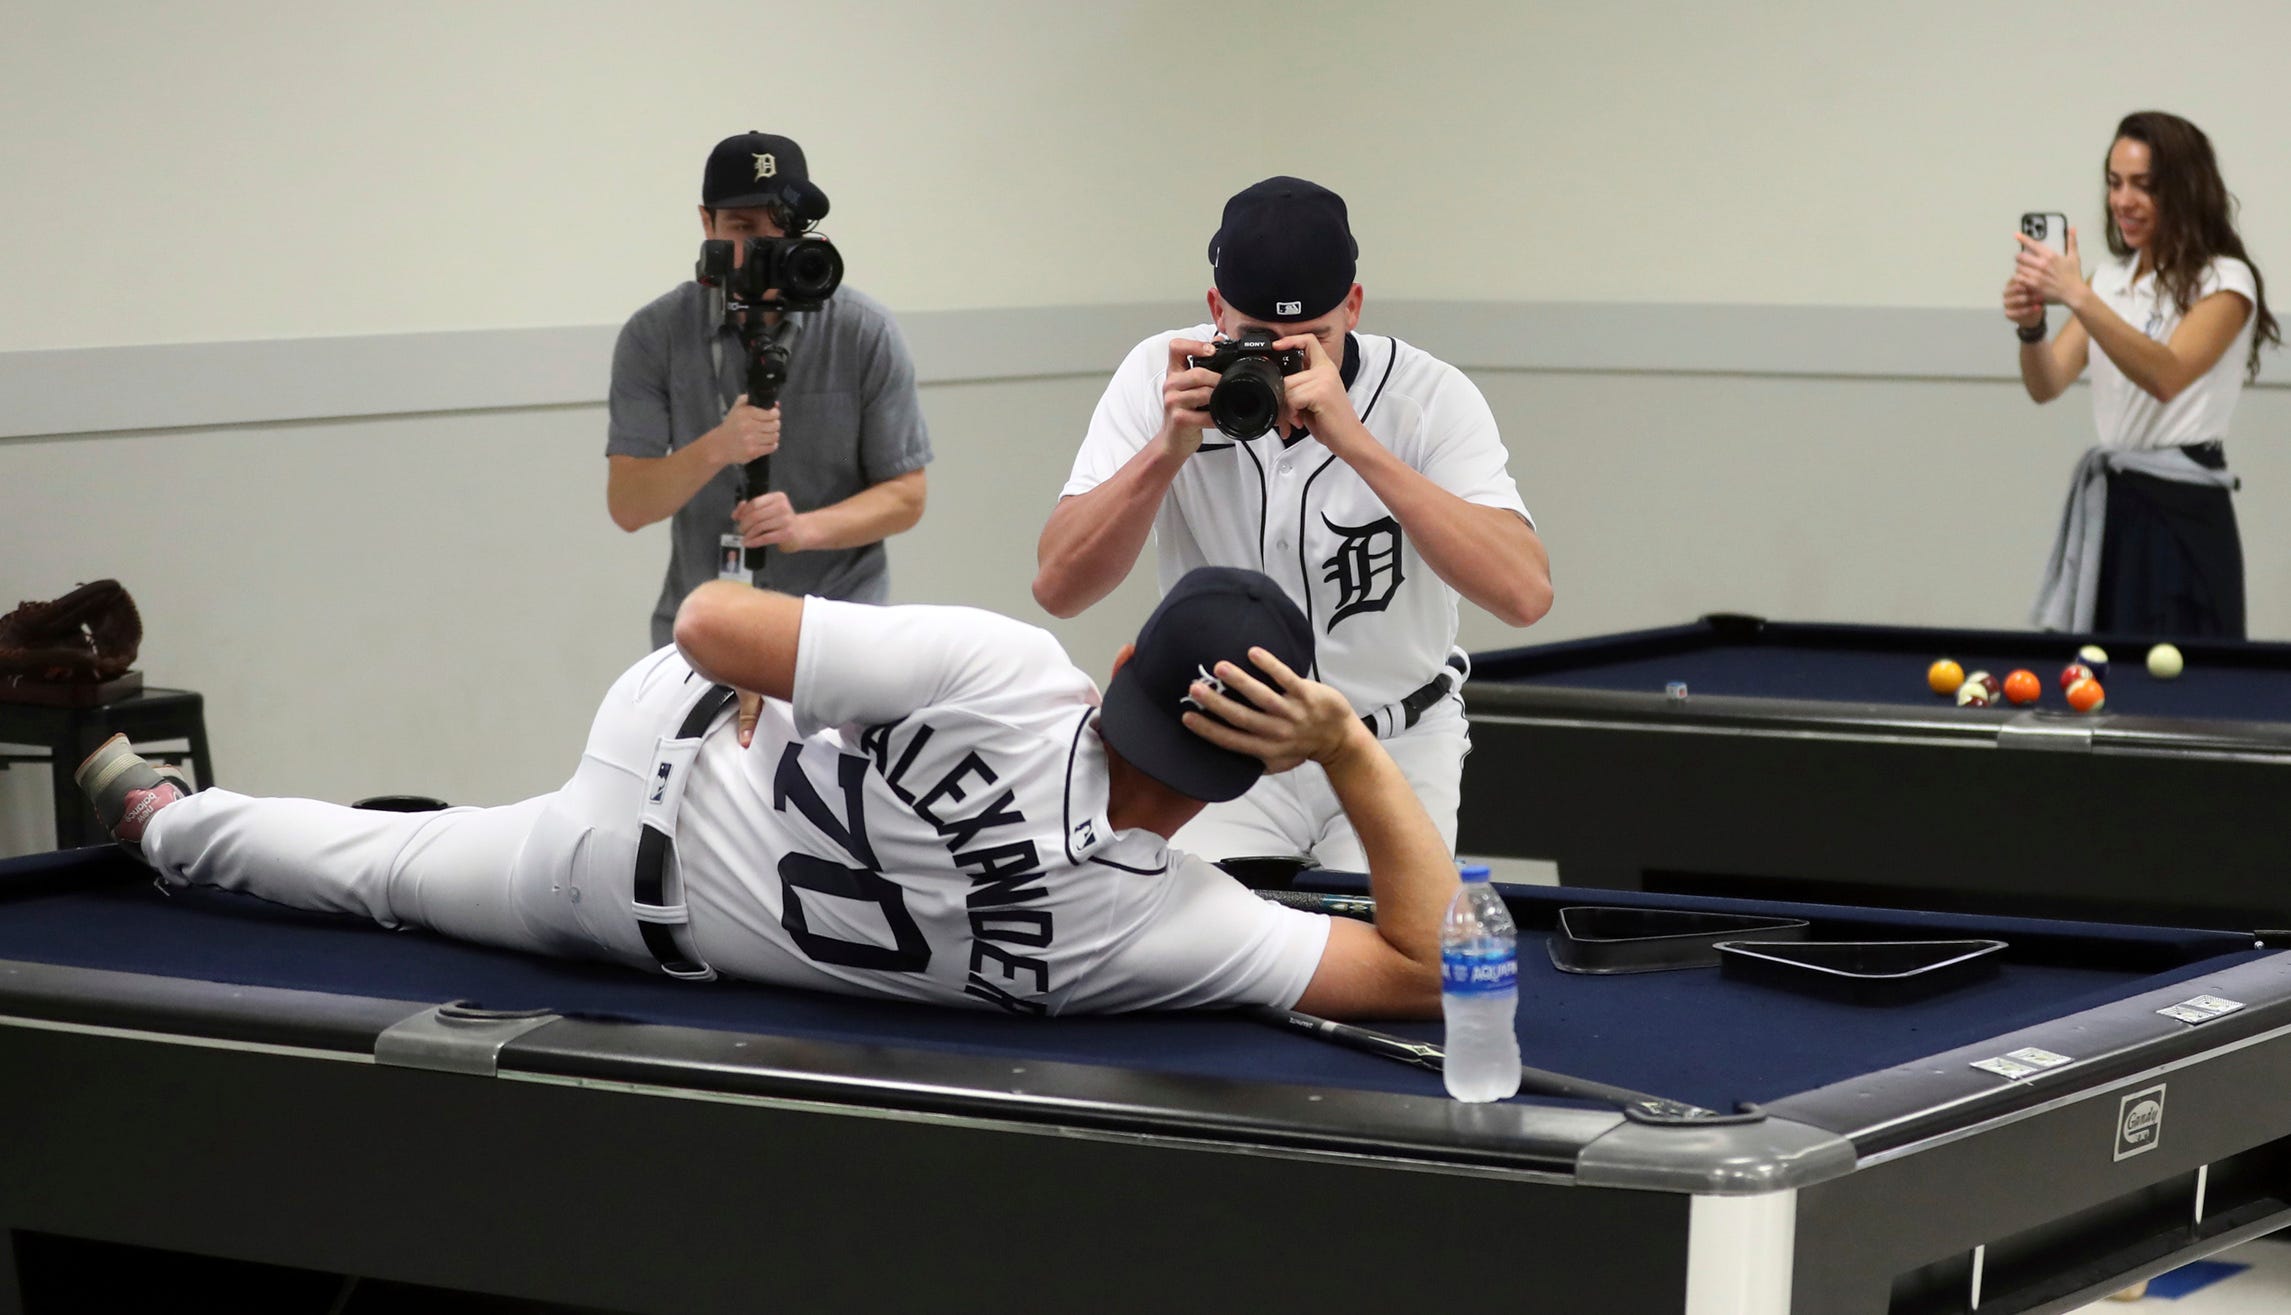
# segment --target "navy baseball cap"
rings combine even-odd
[[[1243,190],[1226,202],[1220,226],[1207,247],[1217,289],[1227,302],[1252,318],[1281,322],[1318,318],[1336,308],[1350,292],[1357,272],[1357,244],[1350,231],[1346,204],[1336,193],[1305,180],[1277,175]]]
[[[822,190],[810,181],[802,148],[788,137],[751,131],[722,140],[711,152],[704,172],[702,204],[710,209],[781,206],[800,221],[815,223],[827,215],[830,202]]]
[[[1229,660],[1260,679],[1270,679],[1247,658],[1250,647],[1263,647],[1294,672],[1309,673],[1315,656],[1311,626],[1298,607],[1267,575],[1238,567],[1199,567],[1187,573],[1164,597],[1138,633],[1134,655],[1112,676],[1099,719],[1099,734],[1116,752],[1153,779],[1189,798],[1214,803],[1240,796],[1263,775],[1263,763],[1255,757],[1221,748],[1186,728],[1181,719],[1194,681],[1214,679],[1215,664]]]

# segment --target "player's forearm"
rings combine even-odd
[[[1152,531],[1156,515],[1183,460],[1171,460],[1161,443],[1149,443],[1114,476],[1085,493],[1064,498],[1053,511],[1038,541],[1038,572],[1032,590],[1037,603],[1056,617],[1076,616],[1117,588],[1130,572]]]
[[[724,463],[714,455],[714,444],[702,440],[655,459],[618,455],[608,458],[608,511],[617,526],[631,532],[674,515],[723,468]]]
[[[1513,511],[1468,502],[1443,488],[1378,445],[1370,443],[1345,458],[1390,509],[1433,572],[1470,601],[1511,626],[1528,626],[1548,613],[1554,597],[1546,551],[1537,534]]]
[[[924,471],[916,470],[882,481],[836,503],[804,513],[806,550],[856,548],[877,542],[914,528],[924,512],[927,491]]]
[[[1411,961],[1436,971],[1440,958],[1439,927],[1458,882],[1453,860],[1439,832],[1396,763],[1364,725],[1350,729],[1345,749],[1322,764],[1333,790],[1366,854],[1372,893],[1376,901],[1376,929],[1385,941]]]
[[[785,701],[791,699],[804,600],[732,581],[710,580],[693,590],[679,607],[674,624],[674,642],[693,669],[708,680]]]

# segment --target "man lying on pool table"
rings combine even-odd
[[[349,913],[511,949],[607,959],[692,979],[724,977],[1034,1014],[1268,1004],[1334,1017],[1433,1015],[1439,1007],[1438,925],[1457,878],[1444,842],[1388,755],[1336,690],[1312,680],[1312,630],[1278,585],[1255,571],[1202,567],[1183,578],[1119,655],[1104,698],[1047,632],[980,610],[932,606],[870,607],[711,582],[688,596],[675,622],[676,645],[650,654],[617,679],[596,715],[581,763],[563,789],[513,805],[407,814],[189,789],[174,769],[148,765],[118,736],[82,764],[78,779],[117,840],[155,867],[163,885],[215,885],[304,909]],[[1373,925],[1275,906],[1165,839],[1204,807],[1309,759],[1322,764],[1365,846],[1378,911]]]

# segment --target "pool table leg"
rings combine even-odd
[[[1784,1191],[1748,1196],[1695,1196],[1690,1207],[1685,1315],[1790,1315],[1796,1228],[1797,1192]]]
[[[0,1315],[22,1315],[21,1290],[15,1254],[15,1232],[11,1229],[0,1228]]]

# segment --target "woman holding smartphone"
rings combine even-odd
[[[2261,342],[2280,342],[2280,333],[2234,223],[2235,202],[2224,185],[2210,140],[2195,125],[2173,114],[2143,110],[2120,121],[2105,161],[2107,242],[2114,259],[2085,279],[2073,227],[2062,252],[2022,234],[2015,270],[2003,293],[2003,313],[2019,327],[2021,375],[2030,397],[2041,404],[2058,397],[2090,364],[2099,444],[2081,459],[2032,620],[2043,629],[2243,638],[2245,631],[2243,564],[2223,441],[2242,386],[2256,375]],[[2046,304],[2062,304],[2072,313],[2060,333],[2046,340]]]

